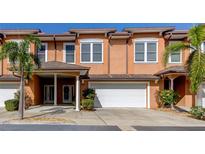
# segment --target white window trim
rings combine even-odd
[[[104,59],[104,44],[103,40],[99,39],[81,39],[80,42],[80,63],[87,64],[91,63],[92,64],[103,64],[104,62],[103,63]],[[99,61],[93,61],[93,43],[101,43],[102,45],[102,61],[98,62]],[[82,56],[81,52],[82,54],[81,50],[82,46],[82,43],[89,43],[90,45],[90,61],[88,62],[83,62],[82,60]]]
[[[154,64],[158,63],[158,39],[154,38],[137,38],[139,39],[135,39],[134,42],[134,63],[137,64],[141,64],[139,63],[145,64],[143,63],[150,64]],[[144,57],[144,61],[135,61],[135,44],[138,42],[142,42],[146,44],[144,47],[145,47]],[[149,43],[150,42],[156,42],[156,61],[147,61],[147,43]]]
[[[171,53],[169,56],[169,64],[181,64],[182,62],[182,51],[180,49],[180,61],[178,62],[172,62],[171,59]]]
[[[63,46],[64,46],[63,49],[63,60],[65,63],[74,64],[76,63],[76,52],[75,43],[70,43],[72,42],[68,43],[64,43]],[[74,45],[74,62],[72,63],[66,62],[66,45]]]
[[[49,61],[48,60],[48,43],[41,43],[41,45],[45,45],[45,62]],[[38,51],[37,50],[37,52],[38,52]],[[38,56],[38,53],[37,54]]]
[[[201,49],[203,52],[204,54],[205,52],[205,45],[204,44],[205,42],[202,42],[201,45]]]
[[[171,53],[169,56],[168,63],[171,64],[181,64],[182,62],[182,50],[178,51],[180,52],[180,61],[178,62],[172,62],[171,59]],[[175,43],[177,42],[181,42],[179,41],[169,41]]]

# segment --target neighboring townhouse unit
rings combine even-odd
[[[190,83],[184,65],[188,56],[191,51],[174,53],[170,55],[168,66],[165,68],[162,61],[165,46],[176,41],[187,41],[187,31],[181,31],[177,30],[173,27],[154,27],[152,28],[125,28],[121,33],[112,28],[94,29],[71,29],[67,32],[63,34],[47,34],[43,33],[39,30],[26,29],[18,30],[0,30],[1,45],[7,41],[21,41],[27,35],[33,34],[42,41],[41,49],[37,50],[33,44],[30,45],[30,52],[37,54],[42,63],[41,68],[34,70],[31,80],[26,81],[26,90],[29,96],[32,105],[45,104],[52,104],[56,105],[65,104],[71,104],[76,105],[76,110],[79,110],[79,105],[83,90],[89,87],[95,89],[97,94],[95,101],[95,107],[129,107],[154,108],[158,108],[158,91],[164,89],[174,89],[180,94],[181,98],[177,105],[191,107],[195,105],[196,96],[190,93],[189,88]],[[13,97],[13,93],[19,88],[19,79],[15,77],[8,71],[9,63],[7,59],[0,62],[0,106],[4,106],[4,101]],[[204,96],[200,89],[198,100],[203,102]]]

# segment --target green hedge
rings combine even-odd
[[[83,109],[88,110],[93,110],[94,106],[94,100],[92,99],[83,99],[81,103]]]
[[[204,119],[205,115],[205,108],[203,108],[200,106],[194,106],[196,107],[192,107],[190,113],[191,115],[198,119]]]
[[[5,103],[5,107],[7,111],[13,111],[18,110],[19,102],[17,99],[11,99],[4,102]]]

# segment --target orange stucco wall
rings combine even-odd
[[[135,34],[128,40],[128,44],[126,45],[126,40],[110,40],[110,46],[108,38],[103,34],[98,34],[100,35],[94,34],[83,34],[78,37],[75,42],[75,56],[76,64],[79,65],[85,66],[90,68],[89,74],[108,74],[110,69],[110,74],[126,74],[126,46],[128,50],[128,74],[153,74],[165,68],[162,62],[163,55],[165,47],[165,39],[157,33],[148,33],[146,34]],[[154,38],[158,39],[158,63],[134,63],[134,41],[138,38]],[[80,39],[103,39],[103,63],[98,64],[84,63],[80,63]],[[38,104],[43,101],[41,100],[43,91],[40,85],[40,78],[37,76],[35,74],[26,86],[26,88],[32,100],[33,104]],[[56,60],[59,61],[63,61],[64,56],[63,45],[66,42],[58,41],[56,43],[56,49],[53,41],[48,41],[48,57],[48,61],[52,61]],[[163,89],[163,80],[158,81],[160,82],[150,81],[150,108],[156,108],[158,100],[157,95],[158,90]],[[190,107],[194,104],[194,98],[195,96],[190,93],[189,88],[189,80],[187,79],[185,83],[185,93],[183,98],[180,103]],[[3,59],[3,67],[2,71],[3,75],[12,73],[8,71],[9,64],[7,59]],[[189,52],[183,52],[182,58],[183,62],[180,64],[168,64],[167,66],[179,65],[183,65],[186,61],[187,57],[189,56]],[[6,41],[13,39],[22,39],[26,36],[9,35],[11,36],[7,36]],[[81,95],[83,89],[87,88],[88,84],[87,79],[81,85]],[[33,44],[31,44],[31,52],[35,54],[35,48]],[[108,60],[108,55],[110,55],[110,66]]]
[[[110,43],[110,74],[126,74],[126,40],[111,40]]]

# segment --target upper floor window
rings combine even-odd
[[[64,46],[64,62],[69,63],[75,63],[75,44],[73,43],[65,43]]]
[[[103,61],[103,41],[99,40],[81,40],[81,63],[102,63]]]
[[[153,62],[157,62],[158,60],[158,54],[157,56],[158,50],[158,41],[155,39],[146,40],[144,39],[142,40],[140,39],[135,41],[135,62],[148,62],[152,63]]]
[[[47,60],[47,43],[42,43],[40,49],[37,50],[37,55],[41,63],[48,61]]]
[[[171,53],[169,57],[169,63],[181,63],[182,59],[182,52],[180,51],[176,51],[178,52]],[[177,43],[173,41],[172,41],[168,43],[170,44]]]
[[[205,43],[204,41],[201,45],[201,49],[205,54]]]

